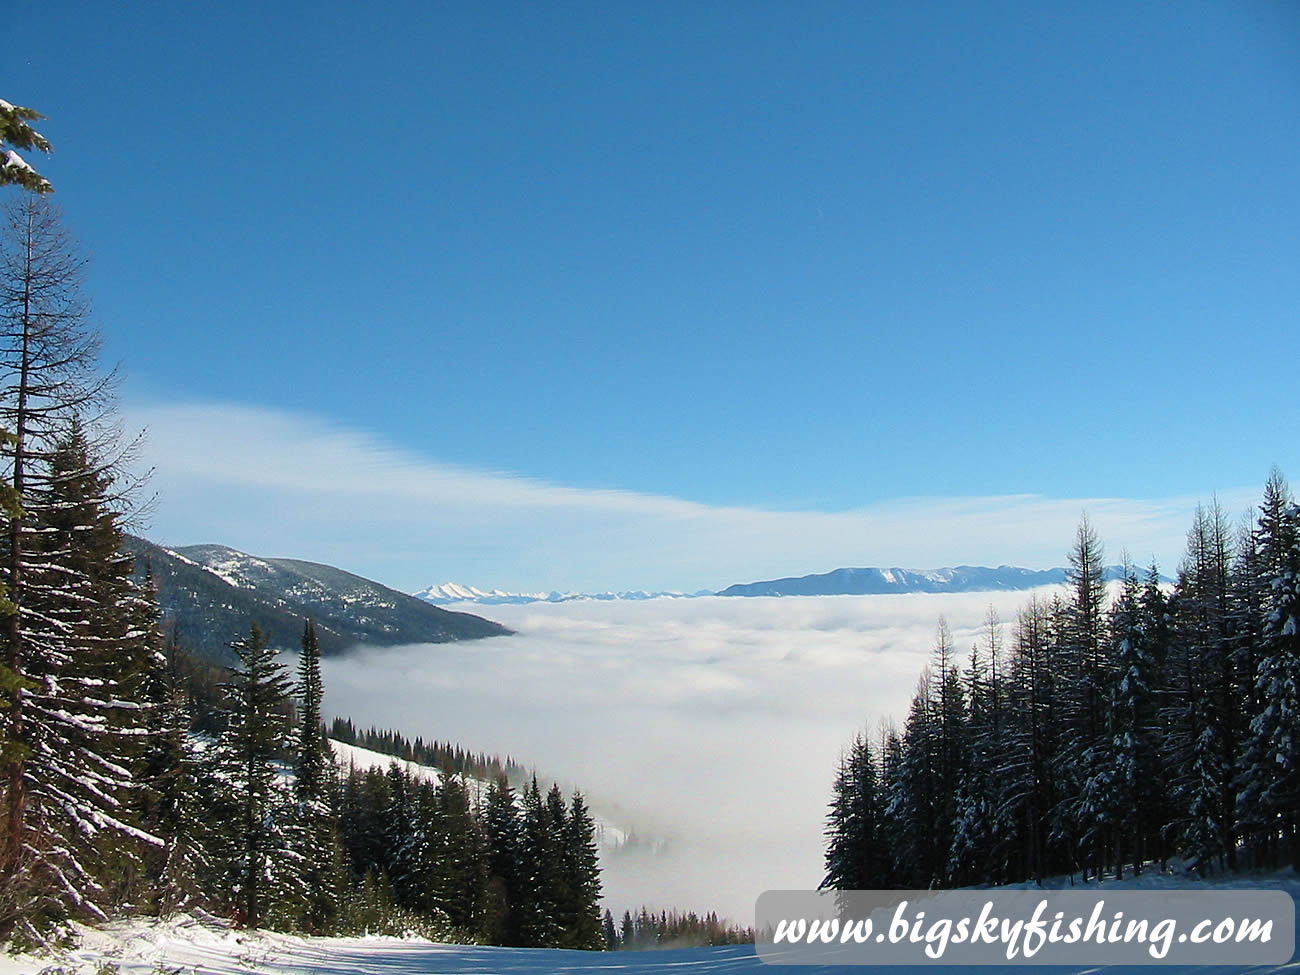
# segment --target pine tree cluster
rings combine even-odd
[[[335,717],[329,725],[329,737],[333,740],[447,772],[489,782],[504,773],[512,783],[525,783],[527,771],[508,756],[504,759],[481,752],[473,753],[456,743],[435,741],[428,743],[418,736],[413,740],[407,738],[399,731],[372,727],[363,731],[357,729],[349,717]]]
[[[1033,598],[1020,612],[1008,647],[997,615],[990,610],[983,636],[960,666],[942,620],[931,665],[923,675],[903,730],[886,728],[876,743],[859,734],[841,760],[828,813],[824,889],[920,888],[1013,882],[1059,874],[1122,875],[1177,857],[1199,873],[1300,864],[1300,511],[1280,474],[1273,472],[1256,517],[1233,532],[1217,503],[1198,510],[1176,582],[1169,592],[1154,565],[1141,580],[1131,567],[1112,599],[1103,584],[1102,546],[1085,518],[1076,537],[1066,593],[1049,601]]]
[[[520,798],[502,775],[493,781],[479,803],[474,798],[481,783],[446,771],[437,783],[414,776],[393,762],[387,770],[350,768],[342,782],[339,801],[340,836],[349,878],[403,916],[419,917],[454,930],[459,936],[500,945],[603,949],[599,910],[601,885],[593,819],[581,794],[575,792],[567,804],[557,785],[543,796],[534,777]]]
[[[700,915],[695,912],[682,912],[677,910],[653,912],[643,905],[638,912],[625,911],[617,928],[612,915],[607,909],[603,921],[606,941],[610,950],[653,950],[673,948],[703,947],[754,943],[754,929],[739,926],[719,917],[715,911]]]
[[[85,267],[47,196],[25,193],[3,209],[0,235],[0,585],[0,940],[43,942],[67,919],[205,909],[244,924],[318,933],[384,930],[579,948],[603,948],[594,823],[579,793],[567,804],[556,788],[542,798],[534,781],[518,807],[503,777],[479,811],[464,773],[505,772],[511,766],[449,745],[410,743],[393,732],[385,744],[444,767],[441,783],[416,782],[400,771],[339,774],[321,720],[320,646],[312,622],[304,623],[298,679],[291,678],[255,623],[231,645],[240,663],[228,673],[197,662],[164,633],[150,572],[138,583],[122,542],[136,487],[128,475],[132,444],[121,439],[113,414],[113,374],[99,371],[99,338],[79,289]],[[0,102],[1,137],[14,144],[33,115]]]

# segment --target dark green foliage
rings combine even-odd
[[[651,950],[743,944],[754,943],[754,930],[736,925],[712,912],[701,915],[694,912],[661,911],[657,914],[643,906],[638,913],[624,912],[616,947],[622,950]]]
[[[163,842],[140,826],[140,798],[134,773],[139,768],[153,715],[145,689],[150,676],[161,670],[156,608],[147,592],[139,592],[132,581],[130,560],[119,554],[120,534],[111,470],[94,460],[82,428],[74,421],[46,457],[42,476],[29,482],[25,509],[22,601],[9,642],[13,671],[23,674],[21,722],[10,708],[7,737],[20,747],[21,818],[10,821],[9,839],[20,847],[3,876],[4,903],[21,915],[0,918],[0,929],[29,928],[73,911],[102,917],[106,908],[136,895],[145,847]]]
[[[49,182],[32,168],[15,150],[32,151],[47,153],[51,151],[50,143],[29,123],[43,119],[42,115],[31,109],[0,100],[0,185],[16,185],[37,193],[51,192],[53,188]]]
[[[835,783],[826,830],[828,843],[825,860],[826,874],[820,886],[827,889],[840,890],[889,888],[894,868],[888,858],[884,821],[884,805],[877,766],[865,736],[858,734],[846,755],[842,756]]]
[[[510,782],[525,783],[527,778],[524,768],[516,763],[508,756],[504,759],[497,756],[471,752],[451,742],[424,742],[419,736],[412,741],[396,730],[380,730],[373,727],[360,732],[348,718],[334,718],[330,725],[329,737],[334,740],[437,769],[445,773],[460,775],[489,783],[504,773]]]
[[[604,935],[613,922],[602,928],[599,905],[601,893],[601,885],[594,823],[581,793],[575,792],[572,797],[567,817],[560,832],[561,874],[563,879],[559,916],[562,931],[561,946],[582,949],[597,950],[607,947]]]
[[[258,625],[253,623],[248,638],[231,644],[240,661],[227,684],[228,722],[219,742],[218,767],[223,787],[220,804],[234,813],[222,838],[224,865],[237,921],[246,926],[257,927],[279,901],[299,892],[299,858],[289,847],[285,829],[290,821],[289,799],[277,782],[279,764],[286,756],[290,728],[283,708],[291,692],[291,683],[274,650],[268,647]]]
[[[1021,613],[1009,657],[1003,660],[997,635],[973,649],[963,688],[939,677],[949,671],[942,628],[934,671],[923,677],[902,736],[890,734],[872,772],[854,777],[852,760],[840,764],[829,816],[826,887],[876,886],[880,873],[860,871],[863,823],[871,821],[873,802],[868,784],[877,775],[886,808],[880,834],[898,887],[1011,882],[1055,874],[1116,875],[1177,856],[1198,872],[1296,862],[1300,857],[1300,570],[1300,514],[1279,474],[1273,473],[1254,529],[1242,532],[1234,545],[1218,504],[1198,509],[1176,586],[1167,596],[1154,565],[1142,582],[1130,566],[1107,607],[1099,542],[1085,520],[1076,537],[1066,598],[1031,602]],[[955,810],[955,830],[948,834],[949,810]]]

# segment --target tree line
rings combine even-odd
[[[604,936],[609,950],[652,950],[674,948],[751,944],[755,941],[753,929],[736,925],[712,912],[701,915],[693,911],[683,912],[677,910],[653,912],[643,905],[637,912],[625,911],[620,923],[616,926],[612,913],[606,909],[603,920]]]
[[[131,557],[123,552],[123,525],[141,499],[130,474],[133,443],[122,437],[114,412],[115,374],[99,369],[100,338],[80,289],[85,266],[47,195],[25,192],[4,208],[0,232],[0,419],[4,482],[0,497],[0,938],[37,943],[66,919],[202,908],[250,925],[309,931],[418,930],[438,937],[591,948],[602,947],[594,824],[579,793],[566,802],[556,789],[542,797],[535,783],[518,798],[502,776],[475,805],[465,777],[449,769],[437,782],[415,782],[399,772],[340,775],[330,753],[320,712],[319,645],[311,621],[304,622],[299,674],[292,680],[256,625],[232,645],[240,664],[226,674],[198,664],[164,634],[151,577],[133,580]],[[476,770],[479,760],[440,746],[427,755]]]
[[[474,753],[453,742],[426,742],[418,735],[413,741],[397,730],[371,727],[360,731],[348,717],[334,717],[329,726],[329,737],[333,740],[430,767],[484,781],[491,781],[503,773],[511,783],[526,783],[527,774],[524,768],[508,756],[504,759],[481,752]]]
[[[1102,545],[1086,517],[1077,530],[1065,592],[1047,599],[1036,595],[1019,611],[1010,640],[991,609],[982,636],[962,662],[941,618],[930,665],[923,674],[902,731],[886,726],[876,740],[860,733],[841,759],[828,808],[825,889],[921,888],[1013,882],[1061,874],[1119,877],[1179,857],[1192,871],[1205,872],[1300,865],[1300,514],[1281,474],[1274,470],[1255,516],[1234,529],[1217,502],[1197,510],[1172,591],[1153,566],[1141,575],[1130,566],[1112,599],[1103,581]]]

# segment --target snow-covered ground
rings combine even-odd
[[[387,755],[357,746],[348,744],[331,738],[329,743],[337,762],[345,772],[350,767],[360,771],[376,768],[387,770],[391,764],[395,763],[406,773],[417,780],[428,781],[438,784],[441,780],[441,773],[435,768]]]
[[[438,769],[345,743],[331,738],[329,742],[337,763],[346,771],[350,767],[362,771],[374,768],[385,770],[394,762],[415,779],[440,783],[442,774]],[[593,812],[597,842],[603,850],[615,850],[623,848],[629,840],[627,831],[605,818],[598,812]],[[471,780],[472,786],[482,793],[486,793],[489,783],[477,779]]]
[[[183,916],[166,921],[121,921],[99,928],[80,928],[80,944],[59,957],[0,955],[0,975],[105,975],[114,971],[124,975],[397,975],[452,973],[483,975],[530,975],[543,972],[663,973],[667,975],[726,975],[767,972],[810,973],[836,971],[860,974],[862,967],[833,968],[770,966],[757,959],[752,946],[613,953],[445,945],[388,937],[314,938],[264,932],[239,931],[223,925]],[[1220,882],[1217,887],[1271,886],[1300,895],[1300,880],[1293,871],[1272,877]],[[1147,873],[1142,879],[1108,887],[1176,888],[1189,882],[1176,876]],[[1172,975],[1226,975],[1239,967],[1163,966],[1157,970]],[[973,972],[958,966],[891,967],[894,973]],[[1152,972],[1149,966],[1127,968],[1043,969],[1061,975],[1071,972]],[[1284,965],[1250,969],[1258,973],[1300,971],[1300,962],[1292,961]]]

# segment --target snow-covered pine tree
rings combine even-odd
[[[140,759],[137,775],[141,788],[141,823],[148,831],[164,840],[164,848],[146,850],[144,879],[157,913],[164,915],[210,903],[209,885],[217,880],[210,850],[213,841],[204,798],[213,792],[211,772],[190,734],[193,719],[186,692],[173,661],[180,650],[173,643],[166,649],[167,664],[145,684],[141,698],[149,706],[146,748]]]
[[[120,502],[111,465],[97,461],[75,415],[61,437],[48,445],[23,485],[21,601],[9,631],[10,659],[28,684],[8,712],[8,732],[23,745],[23,754],[9,769],[20,774],[19,788],[6,781],[8,857],[0,877],[5,905],[0,930],[17,924],[30,930],[73,909],[99,916],[135,891],[141,843],[162,845],[160,840],[138,826],[138,804],[129,796],[148,727],[149,709],[138,700],[141,683],[157,666],[157,619],[150,600],[132,584],[130,558],[121,554]]]
[[[113,425],[107,419],[114,376],[98,373],[99,335],[89,322],[88,307],[80,292],[85,262],[61,224],[59,211],[44,197],[24,193],[0,213],[0,426],[10,431],[3,444],[6,498],[22,504],[22,516],[6,518],[0,573],[14,610],[5,621],[3,640],[9,699],[3,718],[3,736],[9,740],[0,791],[0,935],[18,918],[39,916],[23,910],[36,848],[60,848],[49,825],[55,810],[31,808],[29,763],[39,742],[57,740],[60,733],[36,707],[33,695],[48,690],[67,654],[66,632],[34,603],[57,593],[63,582],[49,547],[37,552],[43,514],[54,501],[50,464],[77,429],[90,437],[88,455],[96,459],[96,467],[108,473],[115,453]],[[57,881],[72,902],[80,896],[77,885],[66,878]],[[106,608],[86,610],[87,619]]]
[[[1034,596],[1018,615],[1009,679],[1010,726],[1007,747],[995,772],[1003,787],[1003,796],[998,818],[1018,824],[1019,843],[1012,859],[1015,874],[1040,879],[1063,865],[1057,854],[1063,844],[1051,837],[1051,818],[1060,798],[1054,771],[1060,746],[1060,693],[1057,675],[1058,656],[1052,620],[1060,614],[1059,603],[1046,604]]]
[[[240,660],[225,688],[228,700],[227,725],[218,744],[218,764],[226,792],[222,804],[236,813],[225,837],[224,864],[237,922],[247,927],[257,927],[282,900],[299,894],[301,859],[289,846],[284,829],[291,815],[288,797],[278,784],[278,763],[288,751],[289,732],[286,706],[291,692],[291,682],[276,654],[267,644],[259,627],[253,622],[248,637],[230,644]]]
[[[996,774],[998,764],[1005,758],[1008,745],[1003,679],[1005,666],[1002,660],[1002,627],[997,613],[991,606],[986,614],[983,641],[973,646],[965,679],[965,693],[968,704],[967,733],[967,770],[958,784],[956,799],[956,817],[948,868],[954,883],[993,882],[1004,877],[1008,852],[1006,842],[1014,833],[1014,824],[1002,819],[1002,781]]]
[[[16,106],[0,98],[0,185],[17,185],[36,193],[50,193],[53,188],[49,182],[37,172],[17,150],[48,153],[52,150],[49,142],[29,124],[44,117],[31,108]]]
[[[891,789],[887,816],[895,821],[893,858],[901,873],[897,879],[904,887],[926,889],[940,882],[945,869],[950,842],[941,838],[938,820],[941,792],[949,785],[938,780],[940,743],[939,718],[935,712],[932,673],[927,667],[919,680],[901,741],[900,761]]]
[[[959,673],[957,657],[946,619],[940,615],[936,628],[936,639],[932,657],[932,671],[930,712],[934,719],[934,769],[933,810],[934,834],[929,841],[934,847],[935,866],[934,881],[942,884],[949,880],[948,868],[957,816],[957,792],[968,771],[969,756],[966,701]]]
[[[1291,503],[1284,483],[1276,473],[1266,491],[1258,532],[1260,556],[1270,578],[1262,599],[1263,619],[1257,669],[1256,698],[1262,707],[1250,721],[1238,783],[1237,818],[1261,861],[1275,863],[1284,857],[1294,866],[1300,867],[1300,508]]]
[[[298,920],[303,930],[317,934],[331,931],[338,915],[343,881],[341,874],[336,804],[339,773],[322,724],[323,683],[320,666],[320,649],[313,621],[307,620],[304,625],[299,666],[297,693],[300,722],[295,758],[295,795],[297,802],[295,813],[298,852],[302,858],[303,902]]]
[[[1136,873],[1157,844],[1161,823],[1160,728],[1156,692],[1161,683],[1160,660],[1142,603],[1143,589],[1132,567],[1127,568],[1120,593],[1109,613],[1109,627],[1117,676],[1111,692],[1110,759],[1112,766],[1108,790],[1097,799],[1104,802],[1115,827],[1114,865],[1121,878],[1125,863],[1131,863]]]
[[[1181,849],[1202,869],[1209,869],[1222,857],[1232,858],[1235,849],[1233,811],[1238,726],[1243,702],[1233,699],[1238,684],[1231,671],[1232,656],[1229,603],[1229,531],[1217,502],[1208,508],[1198,506],[1188,537],[1187,550],[1170,604],[1174,638],[1171,651],[1165,707],[1167,766],[1174,772],[1171,789],[1176,805],[1174,827]]]
[[[1053,814],[1053,833],[1077,855],[1078,866],[1094,873],[1098,872],[1115,828],[1108,811],[1110,763],[1107,712],[1114,669],[1107,653],[1104,611],[1106,598],[1103,549],[1099,538],[1085,513],[1077,529],[1074,547],[1069,552],[1066,585],[1069,591],[1060,629],[1065,696],[1060,717],[1064,734],[1063,746],[1056,756],[1055,775],[1064,793]]]
[[[866,736],[858,733],[847,753],[842,756],[835,781],[826,826],[827,846],[825,856],[826,873],[819,888],[839,891],[880,889],[890,886],[891,865],[884,827],[884,804],[878,770]]]

